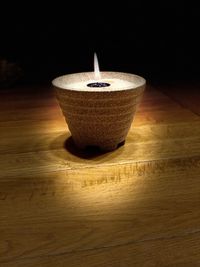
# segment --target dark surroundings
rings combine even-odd
[[[101,70],[130,72],[143,76],[151,83],[164,83],[176,81],[187,82],[199,80],[200,72],[199,10],[196,6],[187,5],[183,2],[175,2],[171,4],[166,2],[156,3],[144,3],[137,1],[133,1],[129,5],[122,2],[109,8],[99,1],[87,6],[78,2],[67,4],[68,3],[50,5],[43,7],[29,3],[21,7],[13,7],[10,2],[6,7],[2,6],[1,13],[0,72],[1,87],[9,86],[17,84],[25,84],[50,83],[53,78],[63,74],[93,70],[93,52],[97,51]]]

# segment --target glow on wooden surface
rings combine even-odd
[[[55,192],[60,191],[61,184],[64,189],[61,195],[56,195],[57,203],[62,206],[74,205],[72,206],[80,215],[83,211],[100,209],[98,210],[102,212],[109,210],[117,209],[125,207],[128,203],[133,202],[135,206],[139,204],[145,191],[151,187],[151,183],[145,180],[145,177],[141,177],[140,172],[144,167],[142,163],[140,168],[135,168],[130,164],[126,164],[121,166],[109,166],[109,176],[108,173],[108,166],[100,166],[98,174],[95,168],[88,168],[87,170],[82,168],[78,170],[66,170],[66,172],[60,172],[55,181]]]

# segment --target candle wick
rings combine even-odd
[[[95,83],[90,83],[86,85],[89,87],[98,87],[96,88],[107,87],[111,85],[109,83],[101,82],[93,82]]]

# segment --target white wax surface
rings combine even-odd
[[[78,82],[67,84],[62,83],[62,88],[67,89],[75,90],[90,91],[110,91],[127,89],[137,87],[137,84],[129,81],[120,79],[113,78],[111,79],[104,79],[90,80]],[[88,87],[87,84],[91,83],[95,83],[98,82],[109,83],[110,85],[111,86],[103,87]]]

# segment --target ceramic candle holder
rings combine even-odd
[[[64,115],[73,139],[77,147],[83,149],[89,146],[98,146],[101,150],[108,151],[116,149],[118,145],[125,141],[127,135],[133,120],[137,107],[140,101],[145,88],[146,81],[141,77],[136,75],[126,73],[114,72],[101,72],[101,80],[113,86],[99,87],[87,87],[88,81],[94,80],[94,72],[86,72],[84,73],[68,74],[54,79],[52,83],[56,90],[58,100],[61,108]],[[122,83],[114,82],[116,78],[117,81],[122,81]],[[77,83],[77,87],[73,85]]]

